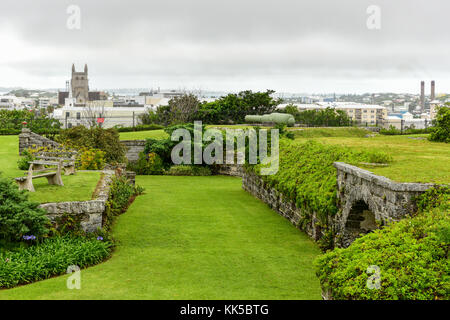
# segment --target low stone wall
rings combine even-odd
[[[126,156],[129,162],[134,162],[138,161],[140,152],[144,151],[146,140],[122,140],[121,143],[127,147],[127,149]]]
[[[380,226],[389,224],[392,221],[397,221],[417,211],[414,198],[436,185],[432,184],[416,183],[401,183],[395,182],[385,177],[376,175],[369,171],[345,163],[337,162],[333,164],[337,170],[337,194],[340,210],[335,219],[336,234],[337,246],[346,247],[357,237],[362,233],[366,233]]]
[[[398,183],[384,177],[376,175],[366,170],[347,164],[338,162],[334,164],[337,170],[337,194],[339,210],[335,217],[329,219],[328,224],[335,232],[334,242],[337,247],[347,247],[358,237],[393,221],[397,221],[417,211],[415,198],[427,190],[435,186],[434,184],[410,183]],[[306,212],[296,206],[295,202],[289,199],[266,183],[261,177],[243,170],[242,188],[264,202],[270,207],[309,235],[314,240],[320,239],[323,234],[315,212]]]
[[[311,213],[297,207],[294,201],[290,200],[281,193],[267,185],[262,178],[255,174],[243,170],[242,181],[242,188],[264,202],[279,214],[289,220],[293,225],[307,233],[312,239],[317,240],[322,236],[321,228],[318,225],[315,212]]]
[[[21,134],[19,134],[19,154],[22,154],[22,151],[28,148],[51,147],[58,147],[60,144],[54,141],[44,137],[35,133],[31,132],[31,130],[27,128],[23,128]]]
[[[115,172],[111,170],[104,170],[102,173],[102,177],[97,187],[97,192],[94,200],[50,203],[41,204],[39,207],[44,209],[48,212],[47,216],[53,224],[56,224],[56,219],[66,214],[74,216],[79,220],[82,228],[86,232],[93,232],[102,227],[102,220],[106,202],[108,200],[111,182]]]

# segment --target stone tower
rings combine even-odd
[[[76,104],[81,104],[85,105],[89,99],[89,95],[88,72],[88,68],[86,63],[83,72],[76,72],[74,64],[72,66],[72,74],[71,83],[72,97],[76,99]]]

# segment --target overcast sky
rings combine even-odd
[[[283,92],[338,93],[377,92],[419,92],[420,80],[436,80],[437,92],[450,92],[450,0],[308,0],[166,0],[162,1],[74,0],[0,0],[0,86],[18,86],[32,88],[63,88],[70,75],[72,62],[80,71],[86,62],[89,67],[90,88],[94,89],[115,88],[173,88],[234,91],[248,89],[259,90],[272,89]],[[367,29],[369,15],[366,11],[370,5],[377,5],[381,10],[381,29]],[[81,11],[81,29],[67,29],[67,20],[72,16],[66,12],[69,5],[77,5]]]

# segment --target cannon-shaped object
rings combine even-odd
[[[289,127],[294,126],[295,122],[295,118],[290,114],[284,113],[273,113],[269,114],[266,114],[261,116],[259,115],[249,115],[245,116],[245,121],[249,123],[267,123],[284,124]]]

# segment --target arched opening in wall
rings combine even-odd
[[[370,210],[367,204],[364,201],[360,200],[353,204],[347,220],[345,228],[349,233],[353,234],[355,238],[361,234],[365,234],[370,232],[378,228],[378,224],[376,222],[375,216]]]

